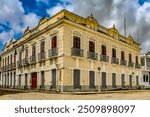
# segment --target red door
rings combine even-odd
[[[37,87],[37,73],[32,73],[32,89],[36,89]]]

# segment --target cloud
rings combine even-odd
[[[21,2],[18,0],[1,0],[0,5],[1,10],[0,11],[0,24],[6,25],[10,27],[10,29],[6,31],[7,30],[3,30],[6,28],[3,28],[2,32],[0,34],[0,42],[3,43],[7,42],[9,40],[15,36],[15,34],[22,33],[28,25],[31,29],[32,28],[38,24],[39,18],[35,13],[29,13],[25,14],[25,11],[23,7]]]
[[[47,13],[51,16],[55,15],[57,13],[63,9],[65,9],[72,12],[73,10],[73,6],[69,4],[70,5],[66,4],[68,5],[64,4],[63,5],[61,4],[57,4],[56,6],[49,9],[47,9]]]
[[[36,2],[39,2],[44,3],[48,5],[49,4],[49,0],[36,0]]]
[[[50,15],[50,16],[54,14],[60,10],[57,9],[62,9],[62,8],[66,9],[68,5],[71,9],[72,7],[72,12],[73,12],[84,17],[86,17],[93,13],[94,17],[98,20],[99,24],[104,26],[108,28],[112,27],[114,22],[121,35],[124,35],[124,17],[126,17],[127,33],[127,35],[131,34],[133,36],[134,40],[139,42],[140,44],[141,42],[142,49],[142,53],[144,53],[148,51],[150,51],[149,47],[150,43],[150,2],[144,2],[143,6],[138,3],[138,0],[87,0],[59,0],[65,4],[65,7],[60,6],[62,5],[57,5],[52,8],[48,10],[48,12]],[[69,4],[66,4],[66,2],[69,2]]]

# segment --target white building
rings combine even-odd
[[[150,52],[149,52],[146,54],[141,55],[141,61],[142,75],[142,84],[144,87],[145,88],[150,88]]]

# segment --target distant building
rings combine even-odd
[[[97,21],[92,15],[85,18],[82,17],[65,10],[63,10],[58,13],[49,19],[45,17],[42,18],[39,23],[38,26],[32,29],[27,28],[24,33],[22,37],[16,41],[11,40],[9,43],[6,43],[2,51],[2,77],[1,86],[8,88],[33,89],[57,90],[66,91],[95,91],[111,89],[112,90],[120,88],[128,88],[130,89],[139,87],[141,85],[140,74],[141,69],[140,66],[140,45],[134,41],[130,34],[127,38],[121,35],[116,28],[114,24],[113,27],[108,29],[100,25]]]
[[[141,61],[142,75],[142,84],[144,87],[145,88],[150,88],[150,52],[146,53],[148,54],[141,55]]]

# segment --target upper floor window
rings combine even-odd
[[[14,53],[14,63],[16,63],[16,53]]]
[[[6,67],[7,58],[5,56],[5,65]]]
[[[3,66],[5,66],[5,62],[4,64],[5,61],[3,57]]]
[[[25,57],[28,58],[28,47],[25,51]]]
[[[34,44],[32,47],[32,56],[36,55],[36,46]]]
[[[104,45],[102,45],[102,55],[106,55],[106,46]]]
[[[57,36],[53,36],[51,40],[51,48],[56,48],[57,46]]]
[[[19,52],[19,60],[22,60],[22,52]]]
[[[76,36],[73,36],[73,47],[75,48],[79,48],[80,50],[80,37]]]
[[[112,57],[115,58],[116,58],[116,49],[112,48]]]
[[[132,56],[133,55],[129,54],[129,62],[132,62]]]
[[[141,58],[141,66],[145,66],[145,58]]]
[[[9,55],[8,57],[8,66],[9,64]]]
[[[136,63],[138,63],[138,56],[136,56],[135,59],[136,59]]]
[[[11,53],[11,61],[10,61],[12,65],[12,61],[13,57]]]
[[[91,41],[89,41],[89,51],[91,52],[95,52],[95,42]]]
[[[39,51],[44,52],[45,50],[45,41],[42,41],[41,44],[41,50]]]
[[[121,60],[125,60],[125,55],[124,51],[121,51]]]

